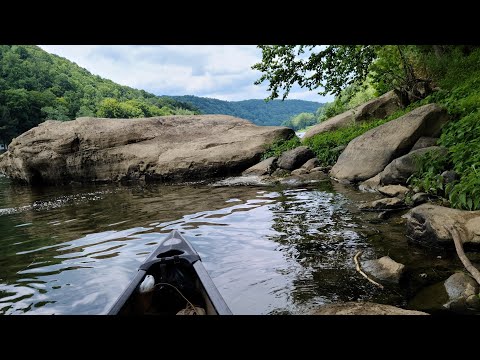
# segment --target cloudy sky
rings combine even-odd
[[[252,70],[251,66],[261,60],[261,50],[252,45],[219,45],[215,46],[205,45],[157,45],[153,46],[129,45],[39,45],[42,49],[66,58],[95,74],[121,84],[148,91],[157,95],[194,95],[232,101],[251,99],[262,99],[268,97],[267,84],[254,85],[254,81],[260,77],[260,72]],[[310,91],[296,87],[290,93],[288,99],[298,99],[322,102],[333,101],[333,96],[322,97],[314,91]]]

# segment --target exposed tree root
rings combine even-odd
[[[380,284],[372,279],[365,273],[361,270],[361,268],[360,263],[358,259],[361,256],[362,252],[363,251],[358,251],[354,257],[354,261],[356,265],[356,270],[364,277],[370,282],[375,285],[381,288],[381,289],[385,288]]]
[[[465,254],[463,248],[463,244],[460,233],[456,228],[452,226],[448,226],[444,225],[445,229],[450,232],[453,238],[457,254],[465,268],[472,276],[477,282],[480,286],[480,271],[474,267],[470,261]]]

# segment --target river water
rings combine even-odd
[[[32,188],[12,185],[6,178],[0,178],[0,314],[105,314],[135,274],[137,267],[165,236],[173,229],[178,230],[188,238],[199,253],[208,272],[234,314],[305,314],[322,304],[340,301],[368,300],[405,307],[415,288],[410,285],[392,285],[381,291],[357,274],[352,258],[358,250],[364,250],[363,260],[389,255],[395,260],[406,264],[414,275],[437,266],[437,274],[448,267],[435,255],[409,245],[404,235],[405,225],[399,217],[379,221],[374,213],[360,213],[357,209],[357,202],[377,198],[327,180],[304,188],[238,186],[214,186],[210,184],[130,186],[111,185]]]

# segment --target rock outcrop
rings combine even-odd
[[[256,126],[247,120],[223,115],[185,115],[138,119],[110,119],[82,118],[72,121],[47,121],[17,137],[11,143],[7,152],[0,156],[0,171],[13,179],[29,183],[56,184],[67,183],[71,181],[86,182],[105,182],[129,180],[138,180],[167,182],[176,181],[188,181],[237,174],[258,162],[266,144],[280,138],[289,138],[294,134],[293,130],[282,127],[270,127]]]
[[[430,315],[424,312],[404,309],[393,306],[369,302],[347,302],[345,303],[329,304],[321,307],[310,312],[310,315]]]
[[[350,142],[345,150],[344,150],[331,170],[330,175],[335,178],[340,180],[355,181],[362,181],[370,178],[381,172],[392,160],[407,153],[421,136],[435,136],[439,134],[443,125],[448,121],[448,116],[445,110],[436,104],[429,104],[418,108],[397,119],[391,121],[368,131]]]
[[[383,95],[360,105],[353,109],[326,120],[321,123],[310,128],[305,134],[302,139],[307,139],[318,134],[339,129],[340,128],[347,127],[355,123],[361,122],[370,119],[382,119],[388,116],[400,108],[400,103],[398,98],[394,91],[390,91]]]
[[[412,209],[404,216],[407,220],[407,237],[410,241],[430,246],[448,246],[453,247],[453,239],[449,231],[444,228],[444,225],[451,226],[455,226],[465,230],[461,241],[465,244],[470,243],[480,245],[480,211],[467,211],[455,209],[429,204],[422,204]]]

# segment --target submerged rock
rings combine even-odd
[[[282,127],[271,127],[257,126],[246,120],[224,115],[181,115],[139,119],[111,119],[81,118],[71,121],[47,121],[17,137],[11,143],[8,151],[0,156],[0,171],[13,179],[29,183],[54,184],[68,183],[72,181],[81,182],[110,182],[134,180],[167,182],[190,181],[238,174],[258,162],[261,155],[265,150],[265,146],[279,138],[287,139],[294,134],[293,130]]]
[[[321,307],[310,312],[310,315],[429,315],[428,313],[412,310],[408,310],[389,305],[367,302],[345,302],[347,303],[329,304]]]
[[[405,266],[402,264],[395,261],[388,256],[383,257],[378,259],[363,261],[361,264],[363,271],[376,278],[381,281],[391,282],[394,283],[398,283],[401,277],[405,270]]]
[[[467,313],[471,312],[476,313],[480,308],[480,300],[478,296],[479,287],[475,280],[465,273],[457,272],[444,281],[438,282],[420,290],[409,303],[409,307],[432,312],[440,312],[449,311],[461,313]]]
[[[443,125],[447,122],[448,118],[447,111],[436,104],[429,104],[418,108],[397,119],[393,120],[368,131],[351,141],[342,153],[333,167],[330,172],[331,176],[337,179],[344,179],[350,181],[362,181],[370,178],[381,172],[392,160],[407,153],[415,143],[422,136],[433,136],[439,134]]]

